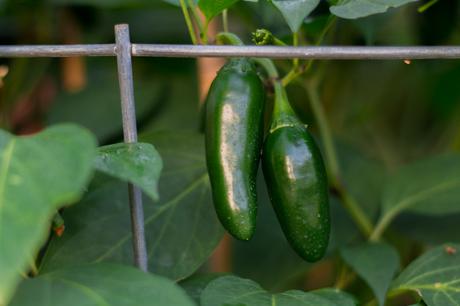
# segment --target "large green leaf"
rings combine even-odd
[[[45,274],[33,279],[25,280],[20,286],[10,306],[59,306],[63,305],[70,306],[124,306],[129,305],[144,306],[163,306],[167,305],[182,306],[193,306],[194,304],[181,288],[171,281],[167,279],[142,272],[132,267],[101,263],[99,264],[77,266]]]
[[[167,132],[151,134],[141,139],[145,142],[153,143],[163,158],[164,167],[159,186],[161,197],[159,202],[152,203],[150,199],[144,197],[145,222],[150,271],[175,279],[181,279],[190,275],[206,260],[222,237],[223,231],[213,209],[207,172],[204,157],[204,142],[202,137],[196,133]],[[55,238],[51,243],[40,271],[49,271],[77,263],[89,263],[105,261],[121,262],[130,264],[132,260],[132,253],[128,198],[126,184],[118,181],[103,180],[78,204],[64,211],[63,216],[66,222],[66,231],[61,238]]]
[[[108,8],[123,8],[142,7],[140,8],[149,7],[154,7],[161,3],[160,1],[144,0],[132,0],[128,1],[124,0],[100,0],[96,1],[88,0],[52,0],[51,3],[57,5],[89,5],[97,7]]]
[[[331,6],[330,9],[331,13],[339,17],[349,19],[354,19],[364,17],[375,14],[382,13],[386,12],[389,8],[396,8],[408,3],[417,1],[419,0],[343,0],[337,5]]]
[[[113,176],[130,182],[141,188],[151,199],[155,201],[159,199],[158,190],[158,182],[163,164],[160,156],[153,145],[145,143],[127,144],[120,143],[99,148],[98,154],[95,160],[94,165],[96,169]]]
[[[428,306],[455,306],[459,305],[460,297],[460,244],[447,244],[442,246],[432,249],[410,264],[395,281],[392,286],[392,290],[409,290],[417,292]]]
[[[225,276],[211,282],[205,289],[201,296],[201,306],[245,305],[264,306],[297,306],[301,305],[306,306],[334,306],[338,305],[345,306],[352,306],[356,305],[355,301],[349,295],[338,290],[330,289],[326,289],[310,292],[306,292],[295,290],[288,291],[276,294],[271,294],[266,291],[256,283],[250,280],[232,276]]]
[[[50,128],[34,136],[24,137],[16,137],[0,130],[0,305],[6,304],[20,278],[21,273],[26,272],[28,264],[33,263],[36,253],[48,235],[50,219],[60,206],[73,203],[80,197],[91,174],[92,164],[95,154],[96,145],[94,137],[86,130],[73,125],[62,125]]]
[[[289,26],[292,32],[297,32],[302,24],[305,18],[317,7],[321,0],[272,0],[273,3],[281,13]]]
[[[346,263],[352,267],[357,273],[361,277],[366,281],[373,291],[380,305],[384,305],[386,293],[395,273],[399,267],[399,257],[397,252],[394,248],[387,244],[381,243],[376,244],[366,244],[355,247],[351,247],[341,250],[341,254]]]
[[[456,154],[440,156],[417,162],[404,167],[389,179],[384,191],[383,196],[382,220],[387,224],[403,211],[407,211],[424,214],[433,215],[442,215],[460,212],[460,203],[458,200],[460,196],[460,155]]]
[[[200,274],[194,275],[180,282],[179,284],[186,292],[192,299],[199,303],[200,301],[201,294],[210,282],[216,279],[225,275],[227,275],[223,273],[212,273],[208,274]]]
[[[200,9],[206,17],[207,20],[209,21],[214,17],[221,13],[224,10],[230,7],[234,4],[240,0],[199,0],[198,5]]]

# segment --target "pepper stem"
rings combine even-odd
[[[301,121],[298,118],[291,106],[289,102],[285,88],[282,85],[281,81],[278,80],[274,82],[275,98],[274,107],[272,117],[272,123],[270,129],[270,133],[282,127],[291,126],[302,125]]]
[[[243,42],[237,35],[230,32],[221,32],[216,35],[216,43],[224,45],[230,45],[243,46],[244,44]]]

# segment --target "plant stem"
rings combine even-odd
[[[203,31],[201,34],[202,43],[206,45],[208,44],[208,35],[209,21],[206,20],[205,23]]]
[[[296,47],[300,44],[299,43],[298,32],[294,32],[293,35],[293,46]],[[299,60],[300,59],[296,58],[294,59],[293,60],[293,70],[297,70],[299,65]]]
[[[370,241],[374,242],[379,241],[386,229],[390,224],[393,220],[397,213],[396,209],[394,213],[390,211],[389,213],[384,214],[382,218],[380,219],[370,237]]]
[[[306,65],[304,65],[295,69],[293,69],[283,78],[282,83],[285,87],[291,82],[306,72],[310,69],[314,61],[315,60],[309,60]],[[336,16],[331,15],[329,18],[327,23],[315,44],[316,46],[320,45],[323,41],[326,35],[330,29],[334,24],[336,20]]]
[[[279,76],[278,72],[275,66],[271,60],[266,58],[254,58],[253,60],[262,67],[266,71],[268,76],[273,80],[278,80]]]
[[[331,176],[331,179],[336,180],[339,176],[339,169],[338,160],[334,143],[332,135],[331,130],[327,121],[326,115],[321,102],[318,91],[317,84],[313,84],[311,81],[306,83],[307,92],[312,110],[318,124],[319,129],[322,139],[324,143],[325,151],[326,158],[329,172]],[[336,182],[334,181],[331,183],[336,184]]]
[[[267,73],[268,77],[274,80],[278,80],[279,76],[278,72],[274,63],[270,59],[264,58],[254,58],[253,60],[263,68]],[[216,35],[216,40],[218,43],[230,45],[237,45],[241,46],[245,44],[243,42],[236,34],[228,32],[221,32]]]
[[[222,13],[222,24],[224,32],[229,32],[228,19],[228,11],[226,8]]]
[[[318,124],[320,134],[323,141],[327,167],[330,178],[331,185],[335,188],[344,207],[348,212],[362,233],[368,238],[373,232],[373,226],[370,220],[358,204],[356,200],[351,196],[341,183],[340,176],[340,169],[336,151],[330,127],[327,121],[326,115],[319,96],[317,83],[307,82],[306,87],[311,107]]]
[[[198,43],[193,25],[185,0],[180,0],[180,3],[181,7],[186,23],[189,33],[191,39],[193,44],[195,45]]]
[[[200,34],[203,33],[204,29],[203,22],[202,24],[201,18],[197,11],[196,7],[193,1],[194,0],[187,0],[187,2],[191,11],[195,22],[198,27]]]
[[[378,306],[378,303],[376,299],[375,298],[373,299],[364,305],[365,306]]]
[[[350,215],[356,224],[363,235],[368,238],[372,235],[373,231],[373,227],[372,223],[367,215],[366,215],[352,195],[346,190],[340,182],[339,179],[334,187],[344,207]]]
[[[418,8],[418,12],[421,13],[425,12],[428,9],[439,1],[440,0],[432,0],[423,5]]]
[[[232,33],[228,32],[221,32],[216,35],[216,43],[226,45],[231,45],[240,46],[244,45],[243,41],[236,35]]]

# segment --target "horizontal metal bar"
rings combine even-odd
[[[133,56],[172,57],[262,57],[282,59],[296,58],[309,59],[341,59],[339,60],[351,59],[453,59],[460,58],[460,47],[449,46],[435,47],[428,46],[416,47],[357,47],[335,46],[313,47],[289,47],[267,46],[206,46],[184,45],[166,45],[132,44]]]
[[[132,44],[132,56],[149,57],[264,57],[280,59],[298,58],[307,59],[323,59],[354,60],[373,59],[377,60],[406,59],[460,59],[460,46],[387,46],[383,47],[363,46],[334,46],[300,47],[256,46],[210,46],[143,44]],[[0,57],[61,57],[84,56],[115,56],[115,44],[96,44],[94,45],[37,45],[15,46],[0,46]]]
[[[87,56],[116,56],[115,49],[115,44],[91,44],[87,45],[32,45],[10,46],[0,46],[0,57],[64,57]]]

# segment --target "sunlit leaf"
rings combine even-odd
[[[305,19],[318,5],[320,2],[320,0],[272,0],[273,3],[281,13],[289,26],[292,32],[297,32]]]
[[[78,266],[45,274],[35,278],[23,281],[9,306],[59,306],[63,305],[70,306],[100,306],[104,305],[117,306],[135,305],[140,306],[163,306],[167,305],[182,306],[193,306],[194,304],[181,288],[171,281],[167,279],[142,272],[132,267],[103,263],[98,264]]]
[[[94,137],[86,130],[73,125],[60,125],[48,129],[34,136],[24,137],[17,137],[0,130],[0,305],[6,304],[21,276],[34,261],[36,255],[41,245],[48,236],[51,219],[59,207],[73,203],[80,197],[91,174],[93,160],[96,152],[96,143]]]
[[[158,182],[162,166],[162,161],[160,156],[153,146],[153,145],[145,143],[127,144],[120,143],[99,148],[97,156],[94,163],[96,169],[113,176],[130,182],[141,188],[151,199],[155,201],[159,199],[158,190]]]
[[[345,306],[355,306],[356,304],[353,298],[347,294],[338,290],[332,289],[325,289],[309,292],[305,292],[297,290],[293,290],[275,294],[271,294],[266,291],[256,283],[250,280],[240,278],[233,276],[224,276],[213,281],[206,287],[201,296],[201,306],[243,305],[272,306],[297,306],[301,305],[306,306],[334,306],[338,305]]]
[[[387,225],[399,214],[405,211],[429,215],[444,215],[460,212],[460,203],[458,200],[460,197],[460,155],[456,154],[444,155],[413,163],[401,169],[389,178],[384,190],[382,202],[382,215],[380,219],[380,224]]]
[[[382,13],[386,12],[389,8],[394,8],[399,7],[408,3],[417,1],[419,0],[344,0],[338,4],[330,7],[331,13],[339,17],[349,19],[354,19],[364,17],[375,14]]]
[[[447,244],[431,250],[410,264],[395,281],[391,290],[410,290],[418,293],[428,306],[457,306],[460,300],[460,244]]]
[[[144,142],[153,143],[163,159],[164,167],[159,183],[160,201],[152,202],[148,197],[144,197],[145,230],[148,250],[150,271],[174,279],[183,279],[197,270],[210,255],[222,237],[223,230],[215,214],[210,193],[210,187],[204,157],[204,141],[200,134],[174,131],[155,133],[140,139]],[[132,264],[132,250],[130,216],[126,183],[103,178],[100,182],[95,182],[85,198],[75,206],[65,210],[63,214],[66,224],[66,231],[62,237],[53,239],[43,261],[40,271],[45,272],[80,263],[90,263],[106,261]]]
[[[226,9],[230,7],[234,4],[240,0],[198,0],[198,5],[201,10],[206,17],[207,20],[209,21],[214,17],[216,16]]]

